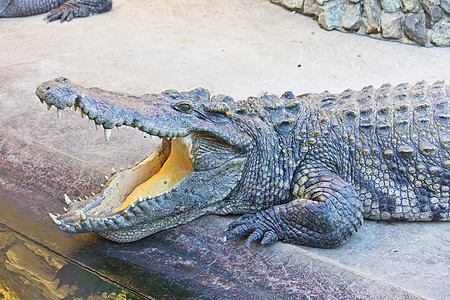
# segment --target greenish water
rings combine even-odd
[[[144,298],[124,288],[81,267],[45,248],[19,235],[0,224],[0,299],[144,299]]]

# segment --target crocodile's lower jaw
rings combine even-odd
[[[184,138],[162,138],[161,144],[154,150],[152,154],[134,167],[127,170],[118,172],[112,175],[100,193],[86,200],[80,201],[73,201],[65,194],[65,199],[68,206],[65,214],[56,216],[50,215],[59,228],[67,232],[87,232],[94,231],[107,238],[121,242],[125,242],[142,238],[144,225],[135,225],[132,219],[141,216],[145,206],[150,206],[147,202],[156,201],[186,177],[193,169],[190,153],[191,142],[189,137]],[[118,237],[127,237],[127,241]],[[143,236],[153,233],[149,232]]]

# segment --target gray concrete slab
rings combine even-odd
[[[360,232],[341,248],[334,250],[312,249],[278,243],[269,247],[258,246],[247,249],[240,240],[221,244],[221,231],[233,217],[210,216],[129,245],[116,245],[90,235],[68,235],[55,229],[46,213],[62,211],[62,193],[77,197],[98,190],[104,176],[111,167],[126,167],[149,153],[155,146],[136,131],[115,131],[110,142],[104,142],[103,135],[73,112],[64,112],[61,120],[56,119],[56,110],[47,111],[33,94],[38,83],[59,76],[65,76],[83,85],[138,94],[174,89],[183,90],[203,86],[214,94],[221,93],[241,98],[266,92],[278,94],[290,89],[297,94],[327,90],[339,92],[347,88],[359,89],[366,85],[373,84],[444,80],[450,83],[450,50],[441,48],[428,49],[320,29],[315,21],[305,16],[293,15],[281,8],[262,0],[226,1],[211,0],[173,1],[116,0],[112,12],[63,24],[42,22],[42,16],[14,19],[0,19],[0,123],[0,189],[6,193],[0,200],[0,222],[55,251],[102,273],[143,294],[154,295],[150,282],[133,281],[133,277],[158,276],[168,285],[181,285],[198,296],[215,297],[288,298],[354,298],[401,299],[417,298],[450,299],[450,223],[398,223],[366,222]],[[131,270],[127,276],[103,265],[112,261],[122,263]]]

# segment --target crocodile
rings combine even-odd
[[[86,17],[95,14],[103,13],[109,11],[112,6],[112,0],[0,0],[0,18],[13,17],[21,17],[40,14],[42,13],[49,12],[46,17],[47,21],[51,22],[59,19],[61,22],[70,21],[74,18],[81,17]]]
[[[442,80],[430,85],[423,81],[416,84],[383,85],[378,89],[368,86],[359,91],[347,90],[339,94],[324,92],[299,95],[287,92],[280,97],[266,94],[238,101],[224,94],[211,97],[207,89],[199,88],[184,92],[173,90],[139,96],[108,91],[98,88],[85,88],[62,77],[39,84],[36,90],[37,97],[50,108],[55,105],[59,117],[65,108],[81,109],[81,116],[94,121],[97,127],[103,126],[106,140],[110,139],[113,127],[131,126],[151,136],[160,138],[161,142],[152,154],[134,167],[117,172],[108,179],[101,192],[85,200],[75,201],[65,194],[65,214],[49,214],[58,228],[70,233],[94,232],[107,239],[117,242],[130,242],[191,221],[206,214],[242,214],[225,229],[225,238],[246,237],[246,245],[256,242],[268,244],[278,241],[320,248],[336,248],[361,228],[364,219],[395,221],[449,221],[450,148],[449,105],[450,88]]]

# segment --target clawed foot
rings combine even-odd
[[[232,239],[236,237],[241,236],[249,235],[246,241],[247,246],[256,241],[261,240],[261,245],[270,244],[275,242],[282,238],[278,235],[280,235],[280,231],[278,227],[272,220],[269,214],[264,212],[262,213],[252,214],[248,214],[241,217],[235,221],[230,224],[225,231],[225,235],[227,239]]]
[[[81,9],[80,5],[71,1],[69,1],[54,9],[50,11],[50,13],[45,18],[48,22],[57,21],[59,18],[62,24],[65,21],[69,22],[70,21],[74,18],[80,14],[80,9]]]

